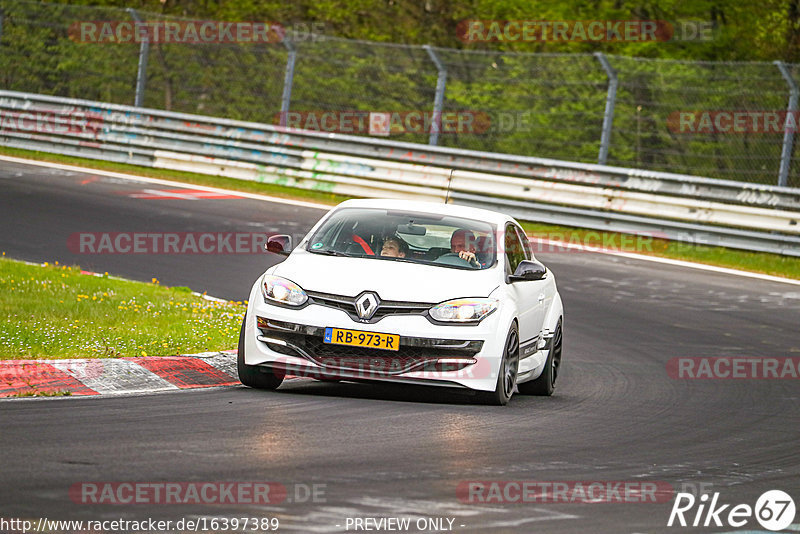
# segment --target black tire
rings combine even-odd
[[[275,371],[265,366],[249,365],[245,364],[245,328],[246,316],[241,327],[238,347],[237,364],[238,377],[242,384],[251,388],[275,390],[280,386],[284,378],[284,373]]]
[[[497,379],[495,391],[491,392],[478,392],[475,399],[482,404],[497,405],[506,405],[513,394],[515,388],[519,364],[519,339],[517,323],[513,323],[508,333],[503,353],[503,357]]]
[[[542,373],[537,379],[519,384],[517,389],[520,393],[528,395],[551,396],[554,392],[562,357],[563,337],[562,321],[559,318],[552,340],[552,344]]]

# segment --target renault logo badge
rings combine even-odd
[[[372,292],[364,292],[355,299],[355,306],[358,317],[363,320],[367,320],[371,319],[380,304],[380,300],[376,294]]]

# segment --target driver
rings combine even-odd
[[[450,240],[451,248],[451,253],[456,253],[460,258],[469,262],[475,265],[480,265],[476,257],[475,238],[474,234],[469,230],[465,229],[458,229],[453,232]]]

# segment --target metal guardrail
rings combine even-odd
[[[680,241],[800,256],[800,189],[761,185],[631,169],[396,142],[380,139],[286,129],[278,126],[18,92],[0,91],[0,145],[293,186],[350,195],[419,198],[500,209],[523,219],[625,233],[649,233]]]

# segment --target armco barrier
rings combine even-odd
[[[277,126],[18,92],[0,91],[0,145],[285,185],[349,195],[412,198],[460,203],[503,210],[523,219],[610,231],[656,233],[675,240],[800,256],[800,190],[622,168],[394,142],[383,139],[287,129]]]

